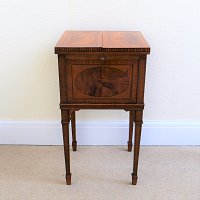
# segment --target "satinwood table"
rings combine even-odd
[[[65,31],[55,47],[55,53],[58,54],[59,75],[60,95],[60,107],[61,111],[64,148],[66,171],[66,184],[71,185],[70,158],[69,131],[69,125],[71,120],[72,132],[72,147],[74,152],[77,149],[75,112],[81,109],[122,109],[129,112],[129,128],[128,151],[132,151],[133,121],[135,124],[134,151],[132,180],[132,184],[136,185],[138,176],[137,175],[139,153],[144,104],[144,96],[145,74],[147,54],[151,52],[148,44],[141,33],[137,31],[78,31]]]

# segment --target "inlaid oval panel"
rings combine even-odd
[[[95,97],[111,97],[117,95],[121,93],[127,89],[129,85],[129,81],[127,73],[119,69],[111,67],[93,67],[84,70],[77,75],[75,79],[75,85],[78,90],[83,94]]]

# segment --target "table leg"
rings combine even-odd
[[[72,135],[72,145],[73,151],[76,151],[77,149],[76,132],[76,122],[75,111],[73,111],[71,115],[71,121]]]
[[[64,150],[65,159],[66,173],[66,183],[67,185],[71,185],[71,181],[70,164],[70,156],[69,139],[69,126],[70,118],[70,114],[69,110],[63,110],[61,111],[62,119],[62,128],[63,134]]]
[[[133,122],[135,118],[135,111],[130,111],[129,114],[129,139],[127,143],[128,145],[128,152],[131,152],[132,150],[132,144],[133,146],[132,142],[133,130]]]
[[[136,185],[137,183],[138,175],[137,177],[138,165],[139,156],[140,144],[141,135],[142,125],[143,122],[142,121],[143,111],[136,111],[135,114],[135,130],[134,147],[134,153],[133,166],[132,181],[132,185]]]

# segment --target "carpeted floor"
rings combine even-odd
[[[71,162],[72,182],[72,186],[66,186],[64,177],[65,173],[63,150],[62,146],[26,146],[0,145],[0,200],[130,200],[200,200],[200,146],[141,146],[139,165],[139,177],[137,186],[131,185],[132,159],[133,153],[128,153],[125,146],[78,146],[78,152],[71,152]]]

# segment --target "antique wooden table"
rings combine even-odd
[[[150,48],[141,33],[132,31],[124,32],[117,32],[111,31],[107,32],[83,31],[65,31],[55,47],[55,53],[58,54],[59,75],[60,93],[60,105],[62,120],[62,124],[66,170],[66,181],[67,185],[71,185],[69,136],[69,126],[70,120],[72,127],[72,147],[75,152],[77,148],[75,121],[75,111],[82,109],[122,109],[130,112],[129,119],[129,130],[128,151],[132,151],[132,144],[133,122],[135,123],[134,152],[132,180],[134,186],[137,182],[137,174],[140,142],[144,104],[144,96],[145,74],[147,54],[150,54]]]

